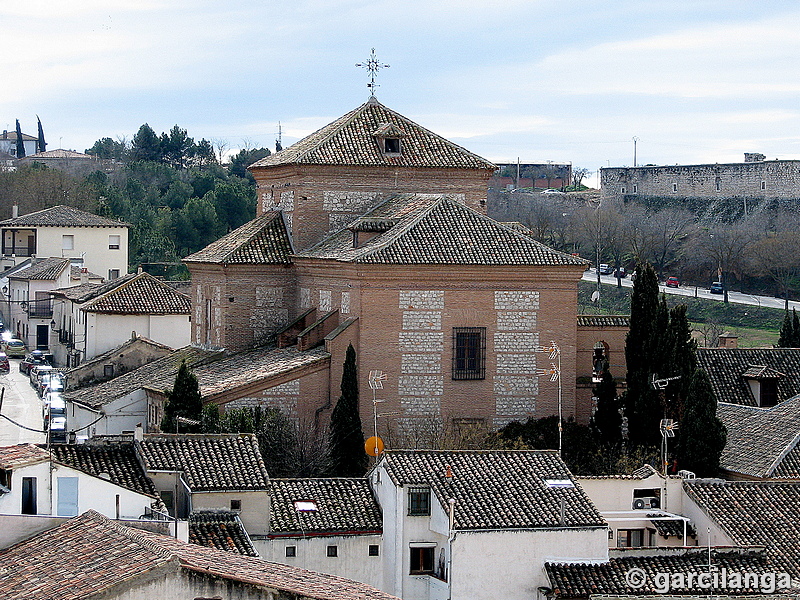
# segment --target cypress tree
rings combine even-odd
[[[622,442],[622,417],[620,413],[616,389],[616,384],[610,372],[607,360],[603,366],[602,378],[593,391],[597,399],[597,409],[592,419],[592,424],[599,442],[608,449],[615,447]]]
[[[40,119],[37,114],[38,129],[37,152],[46,152],[46,144],[42,124]]]
[[[790,348],[794,342],[794,330],[791,316],[787,308],[780,330],[779,338],[777,346],[781,348]]]
[[[172,390],[166,390],[168,398],[164,410],[164,415],[161,426],[161,430],[168,433],[177,432],[179,426],[181,432],[195,432],[200,431],[200,425],[178,424],[177,417],[182,417],[202,422],[203,405],[197,379],[184,360],[180,366]]]
[[[696,349],[697,345],[691,334],[691,329],[687,315],[687,305],[679,305],[670,310],[669,319],[669,332],[667,337],[669,342],[667,369],[664,373],[665,377],[677,376],[681,379],[670,382],[666,391],[667,411],[669,417],[678,420],[682,419],[683,407],[689,391],[693,375],[697,367]]]
[[[709,380],[704,370],[696,369],[693,375],[685,408],[683,420],[680,424],[680,437],[678,445],[678,464],[680,468],[692,471],[699,477],[715,477],[719,471],[721,454],[725,446],[727,433],[724,425],[716,415],[717,403]]]
[[[793,307],[792,312],[792,344],[790,347],[796,348],[800,348],[800,318],[797,314],[795,309]]]
[[[16,121],[16,158],[20,159],[26,156],[24,145],[23,135],[21,131],[21,127],[18,118]]]
[[[628,420],[628,434],[630,442],[637,446],[658,446],[660,437],[659,423],[664,414],[659,396],[650,386],[651,375],[659,370],[659,366],[664,358],[658,350],[663,341],[658,338],[665,333],[656,329],[659,317],[658,283],[655,271],[648,262],[637,265],[636,276],[631,297],[631,326],[626,338],[627,388],[624,399],[625,413]],[[663,308],[660,319],[663,320]]]
[[[364,475],[368,466],[368,459],[364,447],[364,436],[359,411],[359,400],[356,364],[356,353],[351,343],[346,352],[341,383],[341,395],[336,404],[332,413],[330,422],[329,451],[331,466],[331,475],[343,477],[360,477]]]

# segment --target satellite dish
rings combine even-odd
[[[366,440],[365,445],[365,452],[370,456],[376,457],[380,455],[384,450],[384,444],[381,438],[376,436],[372,436]]]
[[[599,291],[595,290],[592,294],[591,296],[591,300],[592,302],[596,302],[599,300],[600,296],[600,295]]]

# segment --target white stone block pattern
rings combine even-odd
[[[495,352],[525,353],[536,352],[539,345],[539,334],[532,332],[495,332],[494,337],[494,348]]]
[[[497,374],[511,374],[532,375],[536,374],[537,355],[534,353],[528,353],[524,354],[496,354],[497,364]]]
[[[441,373],[441,354],[403,354],[401,358],[401,372],[410,374],[417,373]]]
[[[400,291],[399,298],[399,308],[406,310],[440,310],[444,309],[444,291],[430,290],[412,290],[410,291]]]
[[[497,330],[502,331],[534,331],[536,328],[536,312],[530,311],[503,311],[497,313]]]
[[[494,393],[498,396],[536,396],[538,393],[538,378],[533,376],[497,375],[494,378]]]
[[[539,291],[495,291],[495,310],[538,310],[539,306]]]
[[[441,311],[404,311],[402,326],[403,330],[441,330]]]
[[[330,290],[319,290],[319,304],[318,306],[321,312],[326,313],[331,310],[332,302],[332,296]]]
[[[399,344],[399,348],[402,353],[429,352],[443,352],[444,346],[444,336],[443,332],[430,331],[408,332],[402,331],[398,333]]]
[[[350,314],[350,292],[342,292],[341,295],[340,312],[343,314]]]
[[[398,395],[403,396],[425,397],[430,396],[441,396],[443,393],[443,377],[440,375],[401,375],[398,379]]]

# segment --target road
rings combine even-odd
[[[734,291],[729,291],[729,302],[762,307],[775,308],[783,310],[785,305],[784,300],[779,298],[746,294]],[[667,287],[661,282],[659,288],[660,293],[680,295],[718,301],[723,301],[723,294],[711,294],[708,288],[696,288],[692,286],[682,286],[678,288]],[[597,271],[593,268],[584,272],[583,281],[597,282]],[[601,275],[601,284],[617,285],[617,279],[612,275]],[[632,287],[633,283],[629,277],[621,279],[623,287]],[[794,308],[800,311],[800,302],[789,301],[789,309]]]
[[[46,435],[40,431],[43,427],[42,416],[42,403],[34,389],[30,386],[29,379],[23,374],[19,372],[19,363],[21,359],[10,359],[11,369],[9,373],[0,375],[0,385],[4,390],[1,414],[27,427],[38,430],[39,432],[30,431],[16,426],[4,418],[0,418],[0,446],[13,445],[23,443],[46,443]]]

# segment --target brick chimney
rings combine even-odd
[[[733,349],[738,348],[738,335],[733,334],[728,332],[725,332],[719,336],[718,341],[718,348],[731,348]]]

